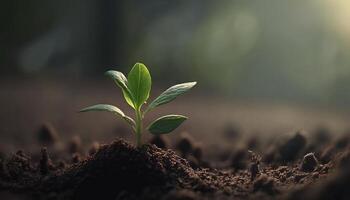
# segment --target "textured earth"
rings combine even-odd
[[[22,151],[18,151],[14,154],[7,157],[2,155],[0,166],[0,199],[157,199],[321,199],[348,199],[350,194],[346,189],[350,182],[350,175],[347,169],[350,165],[349,138],[343,138],[322,149],[322,143],[313,144],[309,146],[302,132],[298,132],[293,136],[280,145],[276,145],[274,150],[263,155],[259,155],[247,148],[238,150],[229,155],[227,159],[220,163],[214,163],[203,160],[202,154],[205,150],[195,144],[190,136],[184,134],[174,146],[176,151],[167,148],[169,144],[163,137],[153,137],[150,143],[138,148],[122,139],[117,139],[111,143],[102,145],[94,142],[88,151],[87,155],[84,155],[77,138],[68,145],[71,156],[66,158],[60,158],[59,153],[55,152],[55,159],[51,159],[47,148],[43,147],[39,155],[28,155]],[[47,145],[55,145],[54,135],[47,126],[39,132],[41,141]],[[305,153],[312,149],[314,153]],[[254,145],[250,145],[250,149],[254,149]]]

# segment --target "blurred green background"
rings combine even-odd
[[[149,1],[123,0],[118,1],[106,0],[39,0],[25,1],[2,1],[0,12],[1,31],[0,36],[0,66],[1,78],[46,77],[64,80],[66,78],[102,78],[101,73],[110,68],[126,71],[137,61],[145,63],[150,69],[157,84],[164,84],[195,80],[200,81],[200,90],[207,93],[243,99],[293,102],[347,107],[350,97],[350,1],[346,0],[266,0],[262,1],[232,0],[214,1],[210,0],[176,1],[155,0]]]

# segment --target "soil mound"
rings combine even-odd
[[[149,190],[156,187],[158,192],[167,191],[177,187],[186,188],[186,185],[191,185],[198,184],[201,188],[205,188],[205,185],[201,185],[200,179],[194,171],[189,165],[187,161],[179,157],[172,150],[163,150],[158,148],[154,145],[146,145],[140,148],[136,148],[123,140],[117,140],[109,145],[102,145],[94,155],[87,158],[62,170],[54,169],[46,173],[47,175],[40,173],[43,169],[37,169],[30,161],[30,157],[25,155],[17,154],[10,158],[7,162],[8,169],[5,177],[0,181],[0,188],[7,188],[19,192],[30,192],[32,197],[47,198],[49,193],[50,198],[59,199],[116,199],[118,195],[123,194],[123,196],[134,195],[135,197],[146,189]],[[8,180],[14,180],[12,183]]]

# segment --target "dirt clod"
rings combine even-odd
[[[169,145],[170,147],[169,142],[165,137],[157,135],[157,136],[152,137],[150,141],[150,144],[154,144],[155,145],[159,148],[165,149],[169,147]]]
[[[44,175],[48,174],[50,170],[54,169],[52,162],[47,151],[47,148],[45,147],[44,146],[41,150],[41,158],[39,164],[40,172]]]
[[[79,136],[74,136],[69,143],[68,147],[68,151],[72,154],[79,152],[81,149],[82,144],[81,139]]]
[[[57,132],[53,126],[53,125],[49,123],[44,123],[40,128],[37,133],[39,143],[43,145],[52,145],[56,143],[58,141],[59,137]]]
[[[315,169],[318,165],[318,161],[314,154],[315,153],[309,153],[307,154],[303,157],[303,158],[300,168],[301,171],[307,172],[311,172],[315,170]]]
[[[279,161],[283,163],[295,161],[295,160],[301,152],[305,146],[306,144],[306,139],[304,135],[303,131],[300,131],[298,132],[284,144],[279,148]]]
[[[74,153],[73,155],[72,153],[72,163],[77,163],[81,161],[82,160],[82,156],[78,153]]]
[[[181,137],[176,146],[176,147],[180,152],[182,157],[186,158],[188,155],[188,154],[192,152],[193,150],[194,143],[192,138],[189,134],[185,133],[184,132],[181,136]]]
[[[195,158],[200,161],[202,160],[203,155],[203,151],[201,146],[200,145],[196,145],[193,149],[193,152],[192,153]]]
[[[99,143],[95,141],[96,142],[93,142],[89,150],[89,152],[88,152],[90,156],[94,155],[99,150],[100,146],[100,144]]]

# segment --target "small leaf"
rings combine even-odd
[[[106,111],[111,112],[125,120],[127,123],[134,127],[135,125],[135,123],[133,119],[127,116],[118,108],[114,106],[106,104],[98,104],[96,105],[92,105],[94,106],[87,107],[79,111],[80,112],[98,111]]]
[[[176,99],[177,96],[181,95],[189,90],[196,85],[196,82],[187,82],[189,83],[184,83],[175,85],[171,87],[166,90],[159,96],[148,106],[147,111],[148,111],[160,105],[165,104],[175,99]]]
[[[133,97],[135,108],[140,108],[142,105],[149,97],[150,92],[151,88],[151,77],[149,72],[145,65],[141,63],[136,63],[129,73],[128,76],[128,87],[130,90]]]
[[[187,118],[187,117],[180,115],[168,115],[161,117],[156,120],[153,122],[151,124],[147,129],[153,134],[165,134],[170,132],[174,130],[184,122]]]
[[[126,78],[123,73],[122,73],[118,71],[110,70],[106,72],[105,71],[105,75],[109,76],[113,80],[114,80],[117,85],[122,89],[123,95],[126,101],[131,107],[135,108],[133,102],[133,98],[131,93],[127,85],[128,85],[128,82]]]

